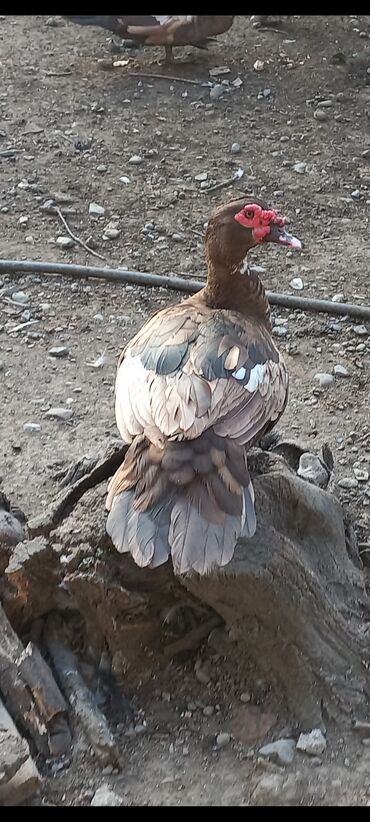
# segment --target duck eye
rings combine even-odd
[[[246,210],[245,213],[245,217],[248,219],[253,219],[255,215],[254,211],[252,210]]]

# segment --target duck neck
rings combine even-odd
[[[214,308],[234,310],[246,316],[256,316],[267,328],[271,330],[270,313],[270,308],[264,287],[257,273],[250,269],[246,255],[243,260],[233,262],[220,260],[216,261],[207,254],[208,269],[207,284],[202,293],[206,304]]]

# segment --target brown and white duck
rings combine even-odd
[[[250,248],[270,242],[300,250],[301,241],[286,232],[284,218],[261,201],[244,197],[216,208],[209,219],[205,241],[208,275],[206,287],[181,303],[162,310],[146,323],[127,346],[120,357],[116,381],[116,420],[123,441],[129,445],[124,461],[109,484],[107,530],[118,552],[130,552],[138,565],[156,567],[167,561],[170,554],[176,573],[196,572],[204,574],[231,561],[238,536],[252,536],[256,528],[253,488],[248,471],[247,452],[279,420],[287,401],[288,373],[271,335],[270,308],[262,283],[256,273],[248,267],[247,255]]]
[[[200,48],[205,48],[212,38],[227,31],[233,24],[234,16],[218,15],[199,15],[163,16],[140,15],[136,16],[110,15],[63,15],[64,18],[74,23],[105,28],[123,39],[129,39],[139,44],[165,47],[167,63],[173,61],[172,46],[179,46],[192,45]]]

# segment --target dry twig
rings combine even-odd
[[[102,260],[105,260],[105,257],[100,254],[87,245],[83,240],[73,233],[65,219],[59,207],[54,205],[54,210],[62,222],[67,232],[72,239],[78,244],[91,254],[96,257]]]

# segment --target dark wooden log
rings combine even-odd
[[[97,705],[91,692],[87,687],[79,671],[77,661],[72,651],[61,641],[55,628],[52,616],[47,622],[45,633],[46,644],[60,685],[67,696],[76,721],[82,728],[91,744],[98,759],[102,765],[117,764],[118,756],[118,751],[116,743],[105,718]]]
[[[67,705],[55,682],[49,667],[36,647],[30,642],[25,648],[12,628],[2,607],[0,605],[0,688],[6,705],[14,719],[35,744],[37,751],[46,756],[57,756],[67,751],[72,742],[67,720]]]
[[[291,712],[297,719],[301,728],[317,727],[321,723],[323,709],[338,720],[366,713],[370,687],[367,667],[369,655],[365,634],[364,611],[368,606],[363,574],[349,559],[341,506],[334,496],[300,479],[281,464],[255,478],[258,526],[254,539],[240,541],[232,562],[220,574],[182,580],[189,590],[223,617],[243,653],[253,659],[265,676],[284,690]]]

